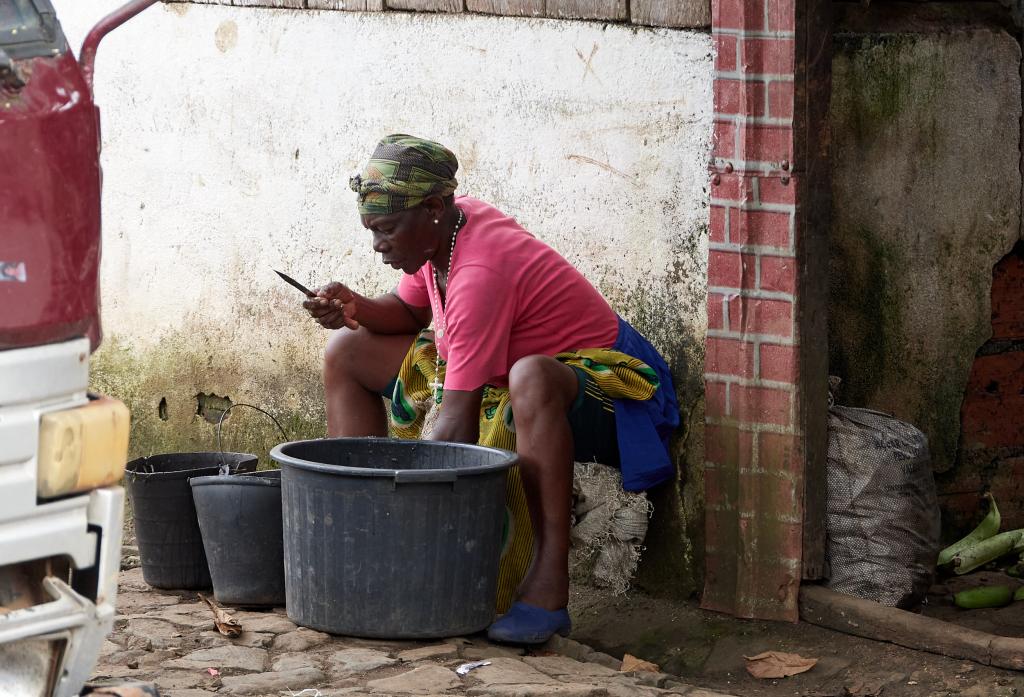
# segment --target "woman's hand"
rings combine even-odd
[[[344,285],[335,281],[315,290],[316,296],[310,298],[303,302],[303,306],[316,321],[322,326],[329,329],[338,329],[344,326],[353,329],[358,329],[360,325],[356,318],[356,294]]]

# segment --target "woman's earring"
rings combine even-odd
[[[435,218],[433,222],[435,223],[433,224],[439,224],[439,219],[437,218]]]

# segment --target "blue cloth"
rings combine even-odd
[[[620,317],[618,337],[613,349],[643,361],[659,375],[660,385],[651,399],[644,401],[617,398],[614,402],[623,487],[626,491],[642,491],[675,477],[675,468],[669,453],[669,439],[680,422],[679,409],[669,368],[657,350],[627,322]]]

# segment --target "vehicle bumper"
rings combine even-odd
[[[52,694],[58,697],[77,695],[93,669],[103,643],[113,626],[119,566],[124,494],[120,487],[108,487],[74,499],[81,507],[63,511],[69,523],[57,527],[68,528],[84,516],[84,523],[75,534],[60,535],[46,552],[55,552],[63,541],[65,554],[73,558],[83,540],[91,540],[95,567],[87,574],[77,576],[74,589],[64,580],[51,575],[43,580],[43,588],[50,601],[0,615],[0,696],[30,694],[46,672],[45,682],[53,686]],[[8,536],[16,526],[0,525],[0,550],[10,553],[12,547],[20,547],[20,538]]]

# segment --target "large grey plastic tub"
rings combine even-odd
[[[506,472],[517,460],[515,453],[472,445],[362,438],[301,441],[276,446],[270,456],[282,465],[282,499],[287,616],[301,625],[337,634],[379,638],[419,638],[453,636],[480,631],[493,620],[504,521]]]

